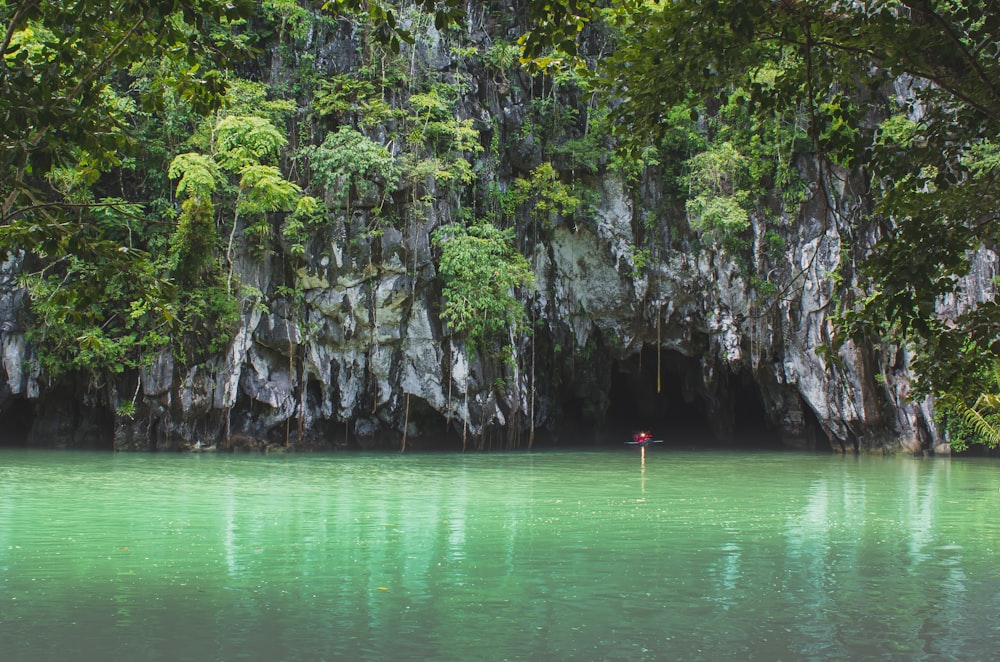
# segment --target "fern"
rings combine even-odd
[[[184,153],[176,156],[172,161],[168,170],[168,177],[172,179],[179,179],[175,194],[179,197],[187,197],[208,199],[217,187],[219,180],[219,170],[216,162],[206,155],[197,153]]]
[[[979,440],[990,448],[994,448],[1000,445],[1000,362],[993,364],[993,376],[997,391],[993,393],[983,393],[979,395],[974,406],[970,408],[962,407],[962,414],[965,421],[974,431]]]
[[[1000,442],[1000,430],[998,418],[995,413],[985,416],[975,408],[969,408],[964,411],[964,419],[973,429],[977,437],[990,448],[996,447]]]
[[[301,188],[297,185],[284,179],[278,169],[273,166],[256,164],[244,167],[241,171],[240,189],[244,193],[239,204],[239,212],[249,214],[258,214],[282,211],[290,211],[295,208],[301,194]]]
[[[215,127],[217,152],[216,159],[225,170],[237,172],[249,165],[268,162],[276,159],[280,151],[287,143],[285,135],[267,119],[254,116],[228,116],[221,119]]]

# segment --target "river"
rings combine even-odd
[[[1000,649],[1000,469],[994,460],[851,456],[780,452],[706,452],[656,447],[644,459],[631,449],[471,454],[166,455],[0,450],[0,656],[6,660],[502,660],[506,659],[611,660],[991,659]]]

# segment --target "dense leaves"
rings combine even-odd
[[[321,145],[308,151],[313,169],[313,182],[331,192],[330,196],[337,205],[350,205],[351,200],[365,199],[378,195],[383,198],[394,190],[399,176],[398,167],[390,151],[353,128],[342,126],[336,132],[328,134]]]
[[[945,320],[943,304],[954,300],[974,250],[996,247],[1000,175],[995,157],[1000,135],[1000,3],[993,1],[936,2],[921,0],[870,3],[678,0],[660,3],[615,3],[603,14],[616,33],[619,47],[600,70],[608,97],[615,100],[620,140],[640,146],[647,136],[665,136],[672,126],[666,119],[679,104],[708,115],[736,93],[762,126],[792,113],[805,119],[810,149],[818,163],[818,189],[828,222],[874,224],[878,229],[875,247],[857,246],[858,253],[871,252],[861,270],[862,297],[845,297],[841,335],[908,342],[917,350],[918,393],[956,393],[961,401],[973,402],[985,384],[971,375],[988,376],[993,359],[1000,355],[1000,315],[991,290],[969,299]],[[726,186],[713,185],[695,193],[688,205],[696,224],[708,227],[742,222],[739,199],[727,198]],[[876,204],[869,218],[839,219],[831,193],[851,171],[867,173]],[[553,3],[551,9],[569,11],[567,4]],[[694,160],[692,176],[705,165]]]
[[[104,2],[24,0],[20,2],[0,2],[0,24],[5,32],[0,47],[0,116],[4,128],[0,143],[0,163],[3,169],[1,220],[4,225],[35,215],[39,201],[53,201],[44,179],[54,166],[87,164],[99,171],[118,165],[128,140],[124,129],[125,115],[108,87],[107,76],[125,71],[135,62],[165,58],[172,63],[138,101],[153,108],[161,105],[166,89],[187,99],[197,109],[207,109],[216,104],[223,89],[222,72],[209,66],[219,50],[198,26],[237,20],[247,9],[247,3],[225,3],[208,0],[180,0],[158,3],[122,1],[112,9]]]
[[[777,245],[775,223],[791,223],[805,201],[848,240],[875,239],[847,250],[869,258],[845,280],[838,336],[903,342],[915,349],[919,393],[930,393],[969,428],[963,410],[992,388],[993,365],[1000,352],[1000,309],[990,288],[970,298],[958,290],[977,250],[997,247],[1000,173],[1000,4],[995,0],[849,2],[780,0],[554,1],[524,3],[506,36],[528,23],[530,30],[519,42],[470,43],[446,28],[465,20],[465,1],[332,0],[328,2],[175,0],[170,2],[0,1],[0,247],[27,251],[34,312],[45,321],[55,367],[128,366],[161,347],[166,327],[202,332],[234,316],[233,264],[241,241],[263,260],[279,245],[295,258],[303,257],[318,227],[359,222],[375,237],[384,223],[413,223],[454,215],[458,221],[437,234],[447,324],[477,347],[497,346],[524,312],[516,293],[530,282],[530,271],[513,244],[586,219],[588,178],[611,170],[633,185],[654,165],[664,192],[664,215],[687,223],[669,230],[677,247],[722,247],[761,292],[772,270],[767,247]],[[496,78],[497,92],[528,83],[524,120],[462,117],[473,70]],[[348,71],[294,49],[347,15],[352,17],[358,47]],[[274,88],[236,76],[258,33],[280,42],[269,69],[291,79]],[[442,69],[422,69],[423,51],[410,45],[434,24],[437,39],[457,38]],[[835,203],[848,180],[876,204],[848,218]],[[636,226],[635,266],[653,256],[651,217]],[[265,67],[246,66],[239,75],[262,78]]]
[[[531,286],[535,280],[527,260],[513,247],[513,231],[499,229],[491,223],[482,222],[469,227],[454,225],[446,226],[435,233],[435,241],[441,246],[440,271],[444,283],[443,292],[445,300],[442,317],[453,331],[466,337],[472,347],[479,349],[491,349],[503,344],[524,319],[524,306],[516,297],[517,289]]]
[[[39,270],[26,276],[43,344],[51,352],[42,356],[53,374],[72,366],[120,371],[163,345],[165,333],[177,323],[175,291],[164,271],[146,251],[158,233],[142,206],[106,198],[101,181],[109,172],[126,170],[138,146],[131,124],[140,113],[154,112],[178,100],[197,113],[218,107],[224,87],[222,71],[215,65],[224,56],[239,56],[230,43],[220,44],[211,37],[213,26],[234,29],[250,10],[250,3],[188,0],[155,3],[126,0],[111,5],[87,0],[0,1],[0,249],[23,251]],[[133,77],[133,65],[157,63]],[[184,182],[184,189],[197,187],[193,178]]]

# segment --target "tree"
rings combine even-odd
[[[524,304],[516,297],[518,288],[534,287],[534,275],[527,260],[514,248],[514,229],[503,230],[486,221],[481,221],[469,227],[453,224],[439,228],[433,235],[434,242],[441,248],[439,270],[444,283],[441,317],[453,332],[465,338],[467,352],[484,351],[501,355],[516,330],[522,327],[525,315]],[[465,386],[466,408],[469,384],[467,378]],[[466,426],[463,430],[463,451],[466,443]]]
[[[101,180],[113,169],[121,167],[136,147],[129,123],[137,114],[162,108],[167,97],[179,98],[198,113],[217,107],[224,89],[223,74],[215,64],[222,56],[239,56],[230,43],[223,47],[209,34],[221,25],[232,30],[251,8],[248,0],[174,0],[166,2],[123,0],[113,4],[88,0],[23,0],[18,2],[0,1],[0,219],[0,250],[23,251],[40,270],[27,277],[41,331],[56,349],[53,360],[62,366],[85,367],[121,369],[135,360],[134,349],[161,346],[163,326],[174,321],[173,287],[145,250],[147,211],[135,202],[108,197]],[[139,89],[129,89],[133,67],[155,61],[154,75]],[[206,219],[191,206],[186,211],[190,219]]]
[[[221,71],[211,66],[212,59],[222,54],[205,30],[208,25],[236,21],[249,9],[247,1],[187,0],[157,3],[123,0],[113,8],[100,1],[26,1],[0,3],[0,25],[4,29],[0,49],[0,113],[4,128],[0,141],[0,164],[3,169],[0,187],[0,224],[5,230],[0,239],[13,235],[22,238],[11,226],[37,222],[36,233],[62,234],[68,230],[58,224],[58,214],[72,207],[47,181],[54,167],[71,167],[88,171],[92,178],[119,164],[129,144],[125,129],[126,111],[108,84],[108,77],[126,71],[137,61],[165,59],[172,64],[142,98],[131,100],[147,108],[156,108],[168,88],[187,99],[198,109],[207,110],[217,104],[224,89]]]
[[[473,349],[486,349],[495,344],[502,344],[512,330],[522,323],[525,315],[524,306],[515,296],[516,289],[531,286],[535,279],[527,261],[513,246],[513,229],[502,230],[487,221],[470,226],[448,225],[436,231],[434,239],[441,248],[440,271],[444,284],[443,293],[445,301],[441,316],[453,331],[465,336]]]
[[[377,195],[379,199],[378,207],[382,206],[396,188],[399,170],[391,151],[351,127],[341,126],[337,132],[328,134],[321,144],[307,152],[310,156],[314,182],[328,192],[335,205],[349,208],[353,198],[363,200]]]
[[[285,135],[266,118],[242,115],[223,115],[214,125],[208,147],[210,155],[194,152],[179,154],[172,160],[168,172],[171,179],[178,179],[176,193],[178,197],[186,196],[182,205],[177,231],[172,238],[171,255],[174,273],[181,279],[191,280],[211,257],[217,239],[212,221],[214,210],[213,193],[224,184],[230,184],[227,189],[236,191],[235,200],[227,201],[233,215],[226,252],[230,265],[226,291],[232,291],[234,241],[241,218],[252,220],[243,231],[250,241],[250,247],[259,255],[266,254],[273,232],[268,213],[298,211],[300,216],[309,216],[317,208],[318,202],[302,195],[301,187],[285,178],[274,163],[287,143]],[[236,187],[225,181],[226,174],[239,180]]]
[[[984,297],[952,319],[941,319],[938,306],[944,297],[955,294],[974,250],[996,248],[1000,207],[1000,3],[995,0],[892,0],[872,2],[765,0],[618,2],[603,10],[591,2],[556,0],[544,6],[545,22],[525,38],[526,53],[539,57],[555,46],[575,53],[574,37],[588,24],[602,19],[615,36],[616,49],[598,65],[598,74],[621,144],[635,149],[671,130],[665,119],[680,105],[702,115],[737,93],[761,124],[790,111],[805,119],[812,154],[818,163],[817,185],[830,223],[836,213],[831,183],[850,172],[868,174],[874,207],[870,216],[853,220],[876,227],[877,242],[853,247],[864,258],[859,276],[861,295],[845,297],[839,328],[840,338],[865,336],[891,340],[914,347],[919,394],[957,393],[970,404],[990,385],[991,366],[1000,353],[1000,308],[993,293],[979,293]]]

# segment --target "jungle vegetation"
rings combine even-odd
[[[942,302],[954,299],[975,251],[997,248],[1000,181],[1000,4],[994,0],[880,0],[869,2],[769,0],[550,0],[517,2],[517,8],[428,0],[175,0],[169,1],[0,0],[0,246],[22,257],[43,371],[54,378],[70,369],[105,375],[142,365],[163,350],[193,362],[222,348],[242,311],[260,303],[263,294],[234,277],[238,261],[282,258],[288,298],[295,299],[294,272],[311,252],[310,239],[320,228],[339,222],[368,237],[425,220],[436,201],[447,200],[455,218],[435,236],[446,326],[473,346],[499,352],[529,332],[523,301],[532,284],[521,248],[565,223],[587,222],[587,177],[610,171],[633,183],[655,170],[669,196],[669,213],[688,219],[688,246],[714,246],[740,264],[763,308],[795,283],[772,282],[772,255],[783,242],[777,216],[795,217],[802,204],[820,202],[826,222],[854,228],[838,278],[857,285],[840,297],[829,353],[847,339],[872,338],[912,350],[918,396],[933,395],[956,448],[972,440],[997,445],[1000,414],[995,395],[1000,348],[1000,309],[992,288],[951,316],[942,316]],[[489,77],[501,90],[516,78],[531,80],[527,114],[517,134],[503,131],[497,121],[472,121],[456,111],[473,77]],[[350,67],[319,68],[310,45],[318,31],[350,33]],[[420,66],[416,53],[431,30],[447,37],[453,64],[447,72]],[[861,181],[870,206],[843,208],[837,193]],[[638,273],[655,256],[640,228],[632,266]],[[469,41],[472,26],[500,25],[508,40]],[[527,169],[511,164],[510,150],[529,144],[537,162]],[[781,214],[761,201],[776,191]]]

